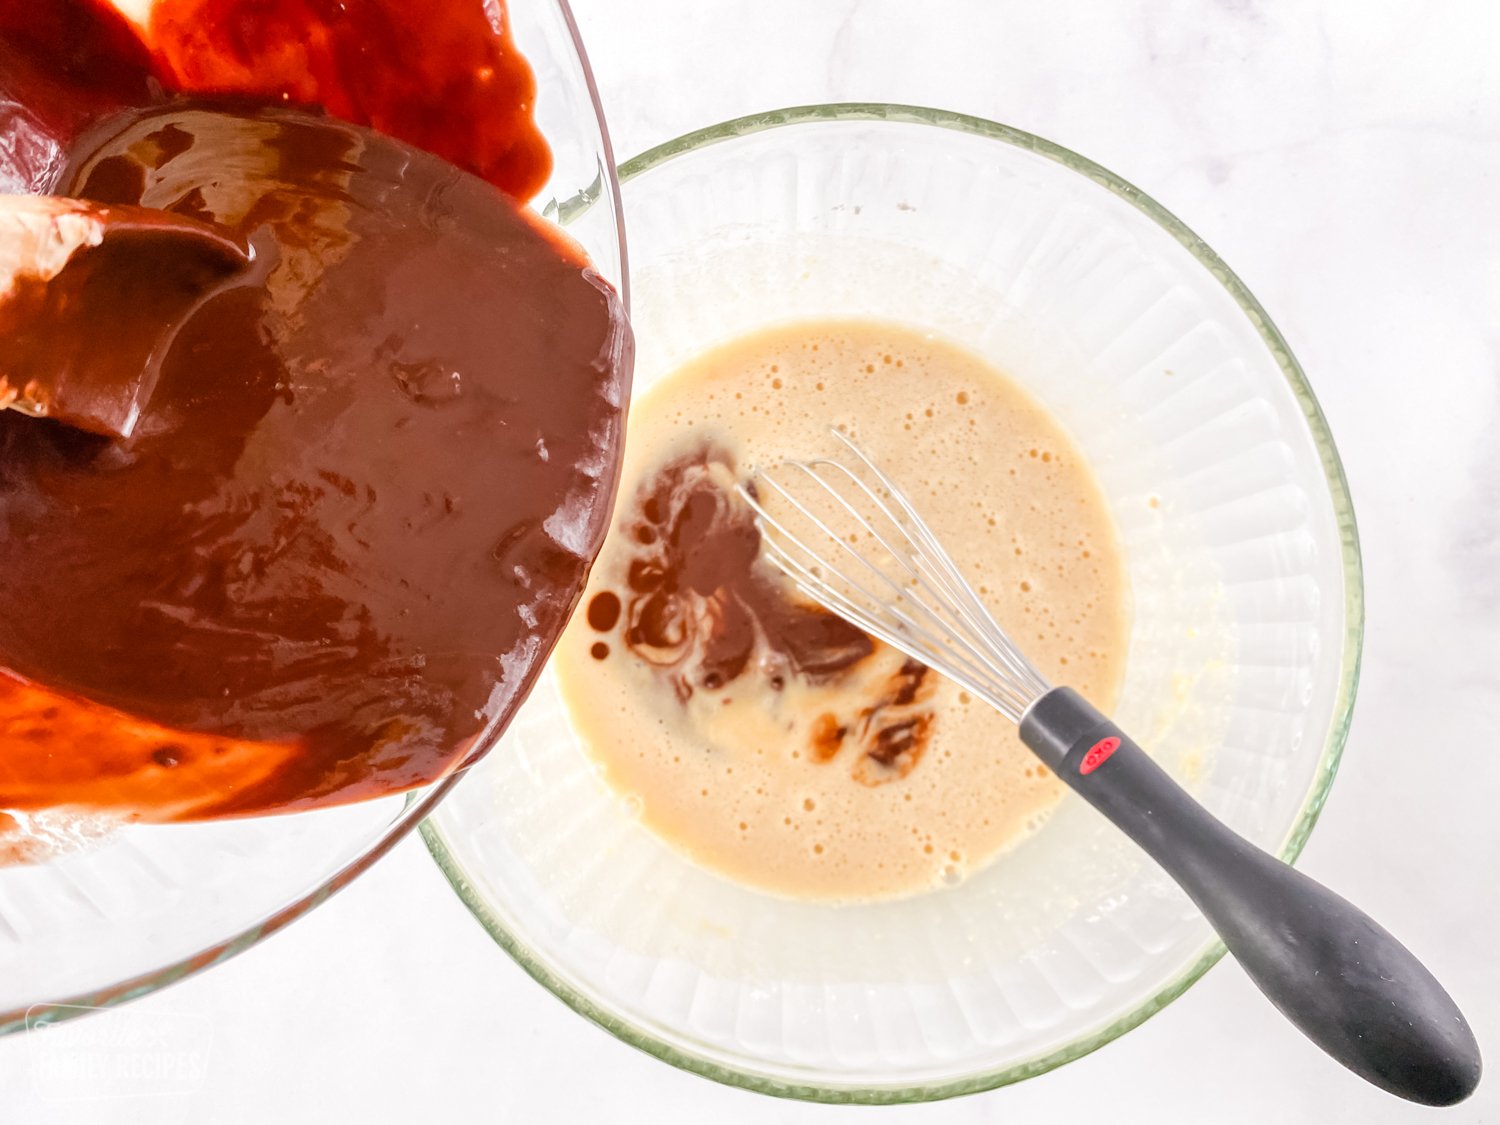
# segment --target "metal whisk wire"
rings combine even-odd
[[[1051,686],[1006,635],[953,560],[895,483],[846,435],[834,429],[833,436],[846,447],[857,467],[832,458],[786,462],[778,468],[832,502],[873,542],[879,561],[857,549],[790,486],[766,469],[757,470],[752,487],[738,489],[760,520],[767,557],[808,597],[960,684],[1016,722]],[[843,567],[776,516],[765,507],[772,493],[784,502],[819,535],[837,545]]]

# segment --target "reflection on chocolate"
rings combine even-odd
[[[686,703],[698,691],[722,692],[740,680],[753,690],[782,691],[792,675],[813,683],[840,686],[841,676],[874,653],[879,642],[840,617],[793,595],[785,580],[760,558],[761,537],[752,512],[725,484],[735,477],[733,459],[722,450],[705,447],[663,466],[644,483],[622,525],[629,528],[631,545],[624,591],[601,590],[590,599],[587,617],[596,632],[610,633],[622,617],[624,648],[668,678],[679,701]],[[859,712],[859,723],[852,732],[827,715],[813,728],[813,760],[831,761],[851,733],[865,756],[903,776],[920,758],[932,720],[931,711],[912,706],[930,696],[929,669],[909,660]],[[855,776],[874,785],[885,779],[882,773],[860,770]]]
[[[618,299],[575,247],[493,187],[421,152],[367,130],[290,110],[240,111],[179,102],[117,119],[67,168],[65,191],[212,218],[254,244],[258,269],[233,281],[186,321],[165,360],[150,410],[131,439],[113,444],[45,421],[0,415],[0,666],[0,808],[31,809],[67,803],[165,820],[309,806],[398,791],[451,770],[483,732],[517,707],[566,619],[603,533],[616,474],[630,350]],[[100,323],[102,335],[131,327]]]
[[[128,435],[155,382],[170,339],[187,317],[231,275],[245,266],[244,249],[227,240],[212,240],[156,211],[112,208],[103,242],[74,251],[59,270],[47,276],[19,273],[0,297],[0,401],[23,403],[27,411],[105,436]],[[16,226],[0,228],[0,238],[28,228],[55,231],[60,220],[105,222],[106,216],[71,216],[48,207],[45,226],[35,226],[37,212],[12,213]]]

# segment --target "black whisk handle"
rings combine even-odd
[[[1248,843],[1208,813],[1105,716],[1069,688],[1056,688],[1032,705],[1020,724],[1021,738],[1047,765],[1158,862],[1191,897],[1240,964],[1277,1008],[1328,1054],[1370,1082],[1398,1096],[1428,1105],[1450,1105],[1465,1099],[1477,1086],[1482,1066],[1479,1047],[1465,1018],[1441,985],[1416,957],[1367,915],[1320,884]]]

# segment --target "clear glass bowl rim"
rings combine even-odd
[[[1347,480],[1325,417],[1302,368],[1260,302],[1205,241],[1155,199],[1102,166],[1062,146],[1025,131],[971,115],[912,105],[854,102],[797,106],[744,116],[687,133],[627,160],[617,168],[622,185],[674,158],[727,141],[784,127],[834,122],[885,122],[936,127],[1002,142],[1061,164],[1131,204],[1174,238],[1222,285],[1251,323],[1281,369],[1302,410],[1320,458],[1340,534],[1345,594],[1345,625],[1337,695],[1329,733],[1301,809],[1278,854],[1290,864],[1300,855],[1329,794],[1345,746],[1358,683],[1364,630],[1363,574],[1355,517]],[[512,933],[489,910],[431,819],[420,828],[431,854],[458,895],[496,943],[534,979],[579,1014],[626,1043],[683,1070],[729,1085],[773,1096],[828,1103],[895,1104],[930,1101],[989,1090],[1039,1075],[1094,1051],[1136,1027],[1178,998],[1226,953],[1217,939],[1197,954],[1169,984],[1137,1007],[1059,1048],[1010,1066],[927,1085],[858,1086],[802,1082],[729,1066],[683,1049],[624,1019],[552,972],[543,958]]]

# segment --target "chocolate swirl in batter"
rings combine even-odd
[[[752,512],[731,490],[736,476],[733,458],[724,450],[707,446],[665,465],[644,483],[616,532],[628,539],[628,558],[620,589],[597,592],[588,602],[587,621],[600,634],[619,632],[624,648],[667,680],[684,706],[697,693],[740,689],[783,691],[792,676],[818,685],[852,688],[852,671],[884,646],[854,625],[816,605],[796,597],[785,580],[760,558],[761,536]],[[811,760],[831,762],[850,743],[860,748],[854,776],[871,785],[908,773],[924,751],[933,719],[929,701],[935,685],[926,666],[909,660],[881,685],[877,697],[860,702],[852,722],[826,712],[812,724]],[[593,654],[601,660],[610,656],[607,644],[595,644]]]

